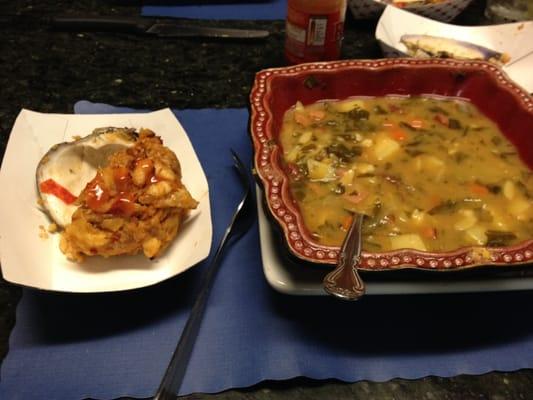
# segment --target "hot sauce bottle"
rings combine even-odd
[[[288,62],[292,64],[305,62],[334,60],[339,58],[343,36],[345,15],[347,5],[346,0],[288,0],[286,27],[285,56]]]

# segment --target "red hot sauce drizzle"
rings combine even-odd
[[[69,190],[62,186],[53,179],[48,179],[42,182],[41,182],[39,186],[41,193],[50,194],[58,198],[67,204],[71,204],[78,198],[72,194]]]
[[[85,202],[89,208],[96,212],[107,212],[107,204],[110,198],[110,194],[109,191],[105,190],[105,186],[103,177],[100,171],[99,171],[93,180],[88,183],[85,192]]]
[[[118,167],[113,169],[113,175],[114,191],[107,187],[105,180],[100,170],[94,179],[87,185],[85,198],[86,206],[98,213],[109,213],[128,217],[134,214],[135,210],[135,202],[136,198],[133,190],[130,173],[126,167]]]

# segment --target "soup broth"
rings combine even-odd
[[[299,103],[285,113],[280,136],[285,167],[289,176],[291,194],[301,212],[306,228],[316,242],[326,245],[341,245],[355,213],[365,213],[363,249],[374,252],[411,248],[426,251],[448,251],[467,246],[486,246],[497,247],[515,244],[533,237],[533,173],[523,162],[514,147],[493,122],[486,117],[471,103],[463,99],[424,97],[388,97],[356,98],[339,101],[323,101],[306,106]]]

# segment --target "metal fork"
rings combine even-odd
[[[176,398],[184,376],[186,369],[201,323],[205,308],[224,250],[233,238],[233,243],[246,233],[251,226],[254,219],[254,206],[249,175],[245,166],[235,152],[231,150],[235,166],[245,191],[219,244],[215,254],[203,277],[199,292],[179,341],[156,394],[153,400],[167,400]]]

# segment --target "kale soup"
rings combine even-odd
[[[337,246],[341,244],[356,212],[365,214],[363,246],[365,251],[378,252],[407,248],[435,252],[448,251],[467,246],[483,246],[496,247],[512,245],[533,238],[533,174],[520,158],[515,148],[492,121],[483,115],[472,103],[461,99],[433,97],[388,97],[356,98],[339,101],[323,101],[305,106],[299,102],[284,114],[280,137],[283,154],[283,164],[288,172],[290,192],[301,213],[307,230],[318,244]]]

